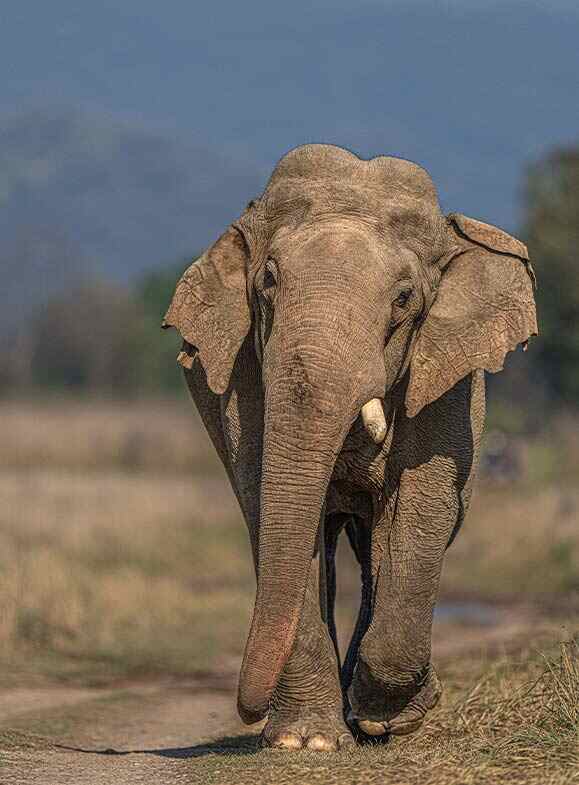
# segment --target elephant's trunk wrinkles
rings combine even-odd
[[[304,364],[298,374],[294,371],[270,384],[266,394],[265,441],[262,468],[261,519],[259,535],[258,585],[253,619],[240,675],[238,710],[245,723],[255,722],[264,717],[284,666],[291,652],[297,631],[314,556],[320,544],[318,540],[326,493],[336,458],[361,405],[348,393],[337,399],[337,389],[348,390],[348,385],[342,374],[320,373],[323,383],[318,384],[306,369],[311,364],[304,351],[301,355]]]
[[[267,427],[269,443],[264,452],[261,503],[261,523],[259,537],[258,585],[253,619],[240,676],[238,707],[240,715],[246,723],[255,722],[264,717],[284,666],[291,652],[298,627],[308,581],[317,548],[325,497],[335,461],[353,418],[329,435],[324,425],[293,438],[284,427],[284,434],[272,434],[272,427]]]
[[[386,435],[387,429],[385,417],[381,400],[377,398],[374,398],[362,406],[361,412],[363,423],[369,435],[374,442],[378,444],[384,441]]]

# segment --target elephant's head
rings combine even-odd
[[[406,416],[412,417],[475,369],[500,370],[506,353],[536,333],[532,275],[525,246],[500,230],[457,214],[442,215],[430,176],[415,163],[387,156],[365,161],[344,150],[328,145],[308,145],[293,150],[279,162],[264,192],[181,279],[164,324],[176,327],[187,343],[180,362],[190,366],[195,348],[212,390],[219,395],[226,391],[235,358],[250,330],[262,368],[265,406],[257,599],[241,675],[239,705],[242,717],[249,722],[262,718],[294,640],[317,539],[324,501],[334,464],[350,428],[361,412],[370,437],[378,443],[385,435],[382,401],[388,402],[390,392],[404,377]]]

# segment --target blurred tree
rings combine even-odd
[[[12,394],[36,387],[120,395],[167,393],[176,394],[183,392],[184,385],[176,363],[180,340],[176,333],[161,331],[161,322],[181,273],[190,262],[184,262],[149,272],[137,281],[132,291],[98,279],[86,280],[51,295],[46,301],[14,318],[11,331],[0,345],[0,389],[5,393]]]
[[[190,260],[149,272],[138,281],[135,291],[135,300],[140,312],[139,339],[139,365],[138,374],[145,389],[176,393],[183,390],[183,382],[176,363],[176,356],[182,342],[174,331],[162,331],[160,324],[169,305],[177,281],[184,270],[191,262]]]
[[[45,215],[44,220],[31,224],[23,220],[18,223],[3,209],[0,221],[0,230],[3,234],[0,263],[3,274],[3,283],[0,289],[0,390],[23,390],[33,385],[33,345],[31,325],[40,306],[64,290],[75,287],[86,274],[86,264],[80,248],[67,231]]]
[[[53,298],[40,308],[31,328],[33,382],[42,386],[112,393],[126,393],[134,390],[139,362],[139,311],[130,294],[118,287],[99,281],[87,282]]]
[[[183,263],[147,273],[137,283],[132,293],[103,282],[92,281],[52,300],[42,308],[33,331],[34,355],[34,381],[43,386],[76,388],[113,394],[175,393],[182,390],[182,380],[175,361],[180,342],[176,335],[169,335],[161,330],[161,321],[170,301],[177,280],[187,263]]]
[[[537,368],[547,388],[557,401],[568,406],[576,406],[579,399],[579,264],[577,260],[579,249],[579,145],[552,151],[527,170],[524,188],[524,222],[522,234],[528,244],[531,257],[537,271],[539,284],[537,293],[540,339],[532,344],[528,357]]]

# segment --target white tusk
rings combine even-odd
[[[378,444],[384,441],[387,429],[382,403],[380,399],[375,398],[365,403],[361,410],[362,419],[365,427],[368,433],[374,442]]]

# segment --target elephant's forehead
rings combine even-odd
[[[339,181],[334,178],[322,177],[293,177],[284,179],[271,184],[262,197],[261,202],[269,216],[273,218],[286,216],[290,219],[297,220],[319,214],[331,212],[338,215],[358,212],[365,215],[382,213],[381,205],[386,194],[377,194],[374,188],[369,188],[365,185]]]
[[[325,217],[346,217],[377,230],[381,236],[398,236],[411,234],[422,238],[426,241],[439,234],[442,217],[437,201],[432,202],[394,187],[389,188],[387,184],[380,186],[373,182],[340,181],[333,178],[324,177],[320,178],[286,178],[271,184],[260,201],[266,218],[274,230],[291,230]]]

